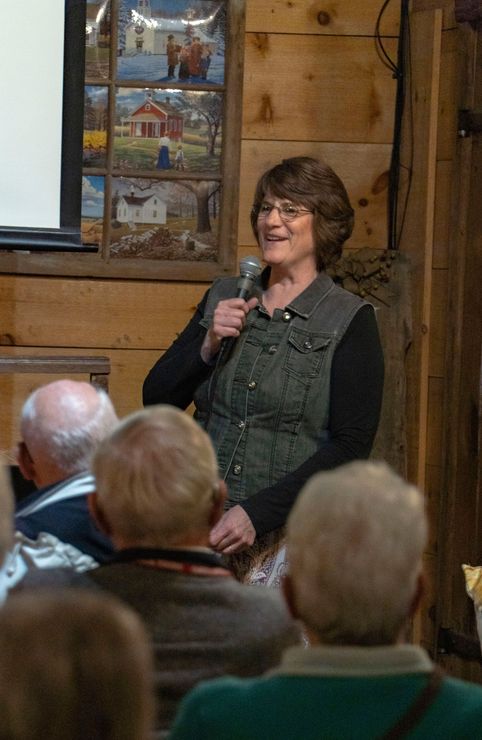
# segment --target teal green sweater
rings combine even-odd
[[[392,663],[384,676],[379,662],[367,668],[368,676],[357,675],[356,664],[351,668],[335,666],[329,660],[315,668],[312,659],[306,669],[307,675],[299,675],[303,658],[298,648],[287,652],[297,656],[296,666],[288,660],[275,672],[260,678],[245,680],[228,677],[199,685],[183,702],[170,736],[171,740],[309,740],[348,740],[372,740],[380,737],[398,721],[416,699],[428,681],[427,658],[414,666],[411,673],[397,672]],[[482,687],[445,677],[438,695],[419,723],[410,734],[409,738],[444,739],[450,740],[482,738]],[[419,648],[404,646],[415,655],[423,653]],[[377,648],[357,649],[367,654]],[[304,651],[307,657],[314,652],[311,648]],[[385,653],[398,648],[382,648]],[[409,667],[401,663],[399,671]]]

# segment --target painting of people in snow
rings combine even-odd
[[[118,177],[113,179],[111,209],[111,257],[128,258],[140,257],[154,259],[190,261],[215,261],[217,257],[217,248],[220,195],[220,185],[219,181],[188,180],[162,181],[145,178]]]
[[[123,170],[154,170],[159,174],[170,171],[218,173],[220,168],[222,136],[223,94],[212,91],[118,88],[116,94],[116,121],[114,141],[114,167]]]
[[[226,20],[226,0],[119,0],[117,78],[127,80],[139,80],[185,85],[224,84]]]

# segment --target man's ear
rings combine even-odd
[[[281,581],[281,589],[290,614],[294,620],[300,619],[296,605],[296,600],[292,580],[290,575],[286,573],[283,577]]]
[[[18,466],[23,477],[27,480],[35,481],[35,465],[32,459],[25,442],[22,441],[17,444],[17,460]]]
[[[223,480],[219,480],[216,486],[213,490],[213,502],[211,512],[209,519],[209,525],[212,529],[221,518],[224,512],[224,505],[227,494],[227,488],[226,484]]]
[[[88,495],[87,502],[90,515],[99,530],[110,538],[112,534],[112,531],[109,523],[106,518],[99,501],[97,492],[95,491]]]

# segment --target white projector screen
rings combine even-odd
[[[4,32],[0,46],[0,83],[2,114],[0,118],[0,136],[3,145],[0,152],[0,248],[21,249],[60,249],[81,248],[80,229],[83,93],[85,34],[85,0],[22,0],[21,20],[15,33]],[[2,13],[0,17],[7,22],[6,14]]]
[[[22,20],[17,33],[4,33],[0,48],[0,70],[3,70],[2,99],[3,114],[0,118],[0,138],[4,143],[0,155],[0,170],[2,174],[0,205],[0,225],[5,227],[60,228],[60,191],[61,169],[64,31],[64,0],[50,0],[46,3],[35,0],[22,0]]]

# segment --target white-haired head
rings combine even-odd
[[[24,474],[27,466],[27,476],[35,481],[37,485],[46,485],[89,469],[92,455],[98,444],[115,425],[118,420],[110,399],[104,391],[96,388],[88,383],[64,379],[44,385],[32,393],[23,406],[20,425],[23,443],[19,451],[19,463]]]
[[[368,645],[391,644],[397,640],[408,617],[417,591],[423,550],[427,540],[427,527],[423,498],[418,490],[404,481],[383,462],[355,461],[334,470],[316,474],[303,488],[288,520],[288,557],[290,565],[290,583],[293,602],[298,615],[322,643]]]
[[[111,532],[114,542],[130,546],[153,546],[162,547],[206,541],[212,524],[213,506],[219,505],[222,495],[219,485],[217,461],[212,444],[208,436],[189,415],[171,406],[159,405],[132,414],[124,419],[113,432],[100,445],[93,459],[93,467],[97,488],[97,505]]]

